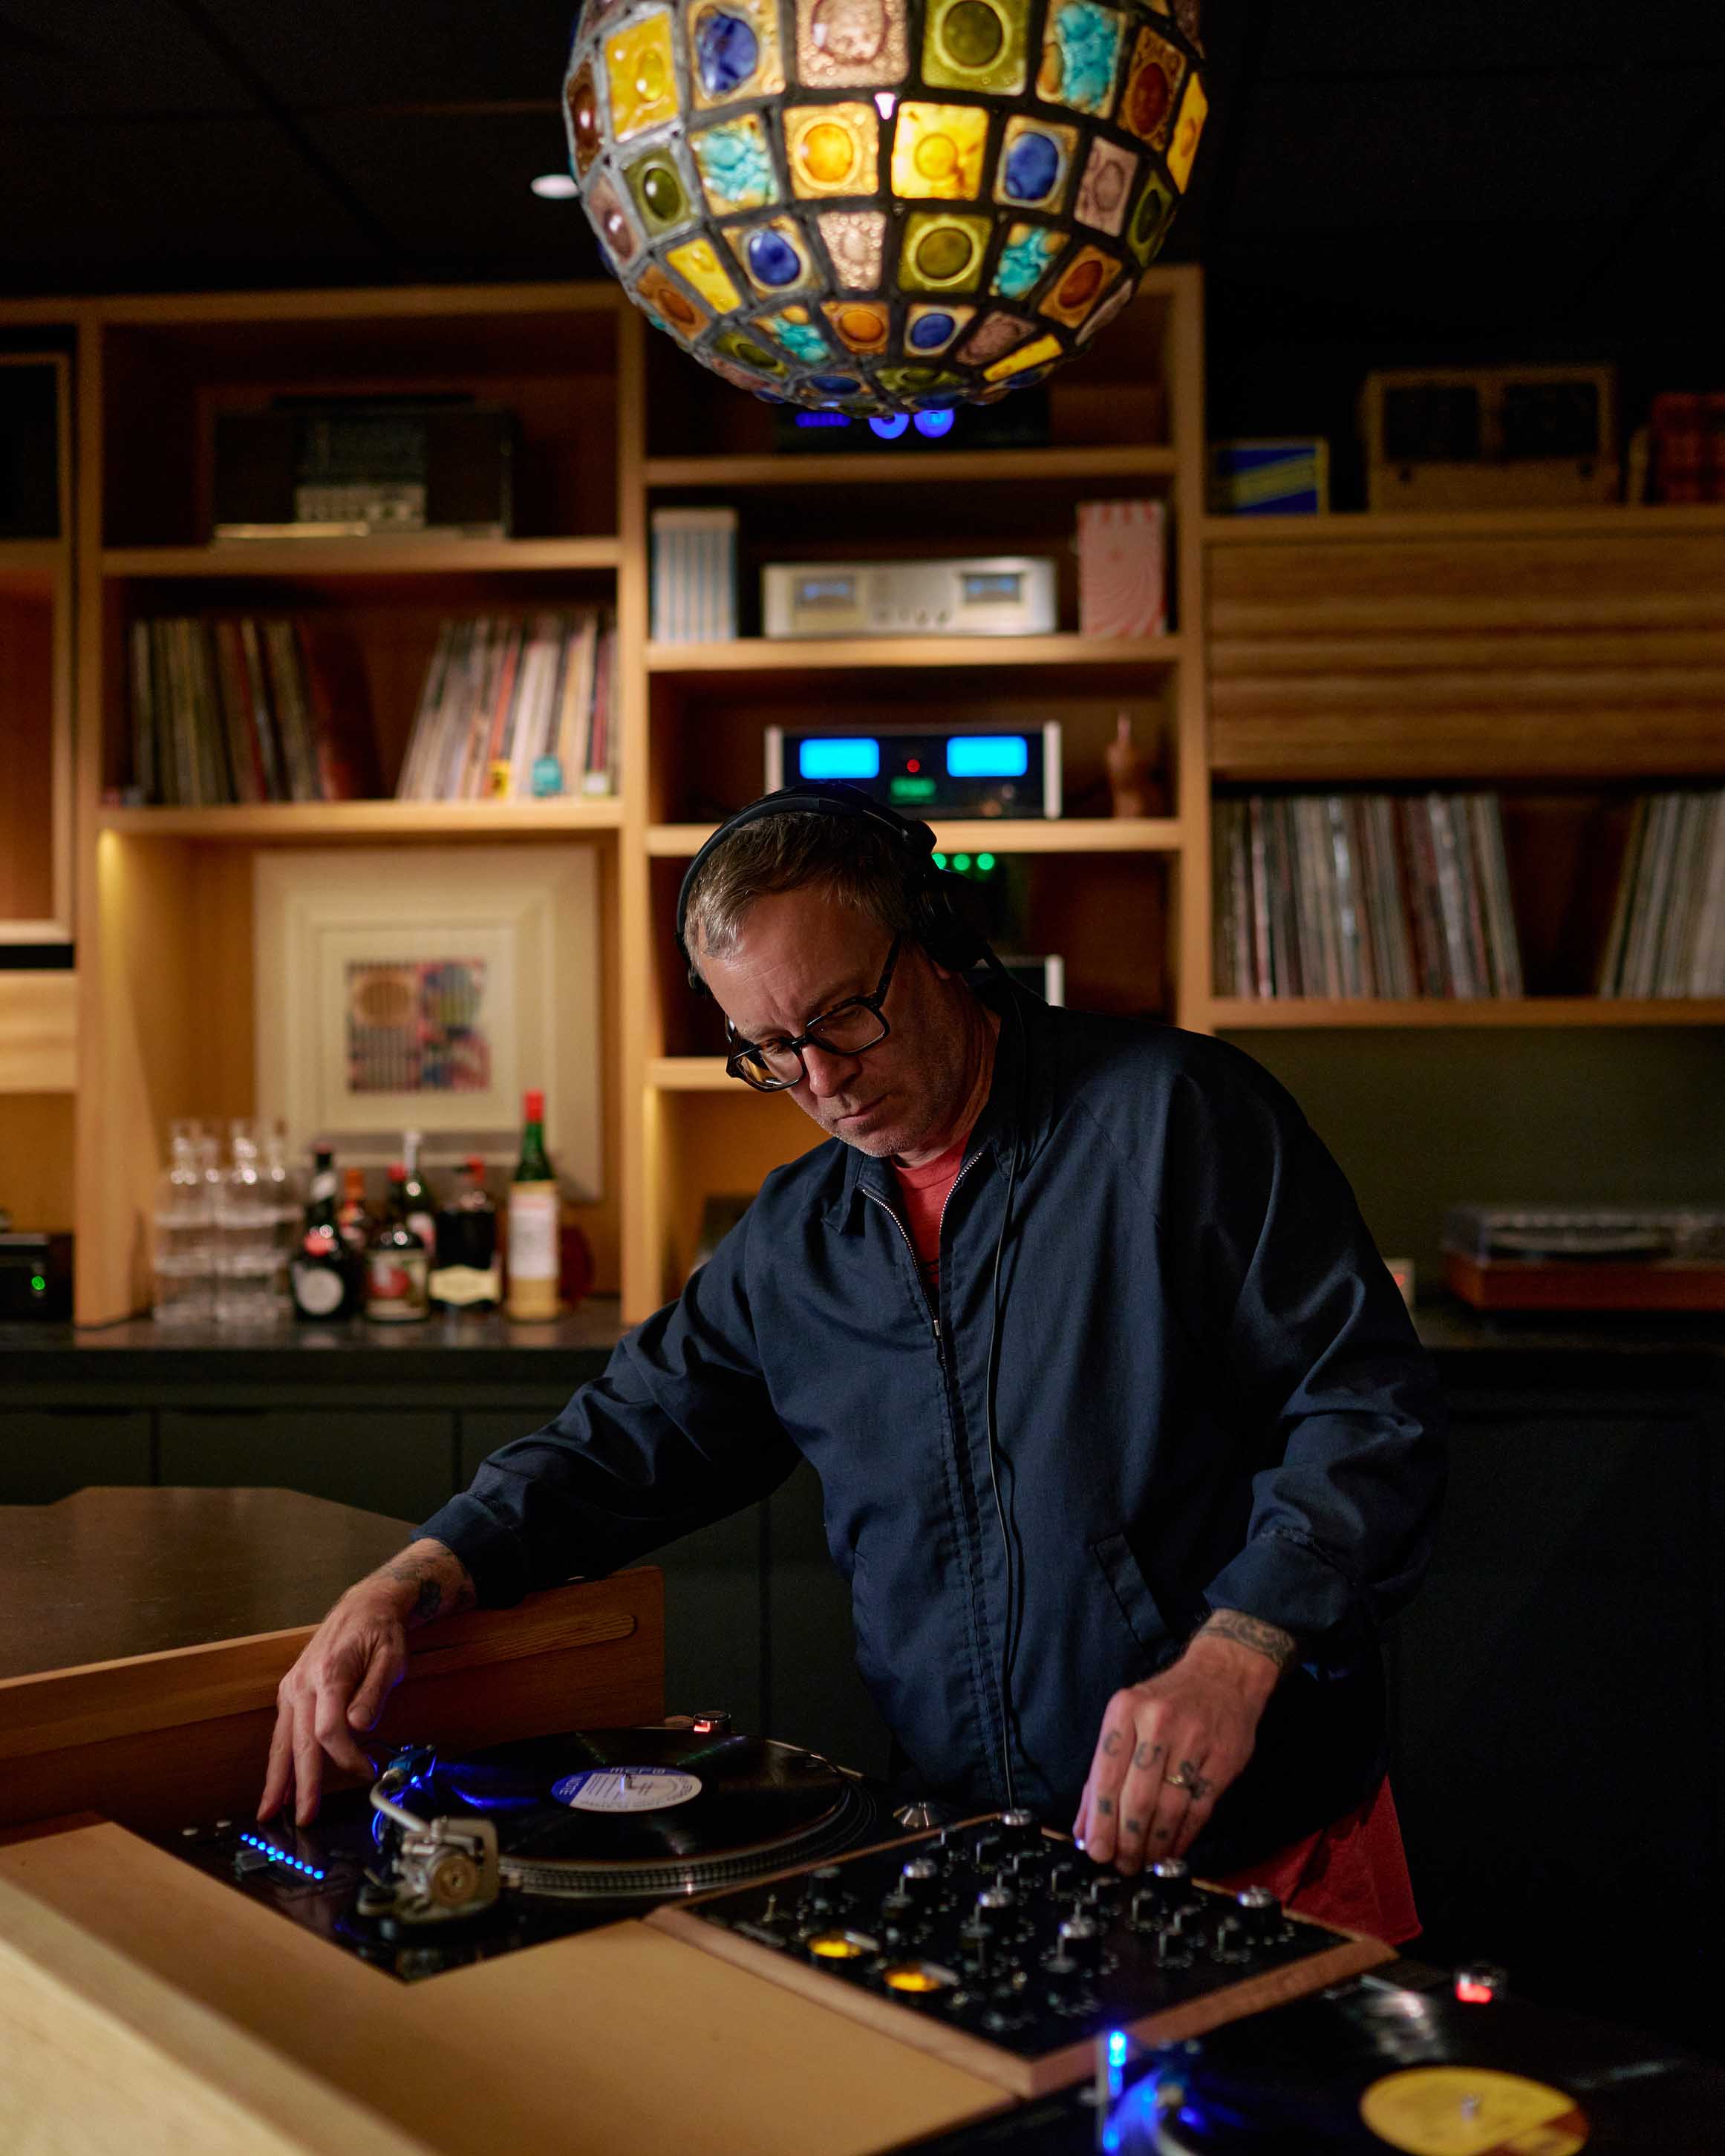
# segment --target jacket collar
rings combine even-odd
[[[1052,1030],[1055,1021],[1046,1004],[1007,977],[990,973],[972,984],[973,992],[1001,1017],[988,1096],[966,1147],[967,1163],[980,1151],[989,1151],[1004,1173],[1017,1142],[1020,1174],[1046,1139],[1052,1118]],[[840,1187],[824,1218],[841,1232],[854,1224],[855,1209],[863,1192],[891,1202],[894,1184],[890,1161],[846,1147]]]

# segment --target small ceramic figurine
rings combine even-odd
[[[1130,713],[1117,714],[1116,734],[1105,752],[1105,762],[1111,799],[1111,814],[1116,817],[1148,817],[1157,813],[1157,783],[1152,758],[1136,746]]]

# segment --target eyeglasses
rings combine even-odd
[[[902,932],[894,937],[875,990],[870,994],[850,998],[817,1017],[809,1028],[797,1038],[759,1043],[744,1040],[727,1022],[727,1072],[757,1090],[768,1092],[788,1089],[807,1078],[803,1051],[810,1045],[838,1056],[854,1057],[886,1038],[891,1029],[882,1009],[904,938]]]

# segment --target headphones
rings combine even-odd
[[[682,880],[677,900],[675,932],[677,947],[687,967],[690,985],[699,994],[711,994],[696,968],[685,937],[689,898],[705,862],[737,831],[778,814],[800,814],[850,819],[889,836],[901,858],[905,894],[912,912],[908,933],[937,963],[953,973],[965,973],[980,964],[999,965],[987,942],[961,911],[957,895],[966,889],[960,877],[932,864],[936,834],[927,822],[906,819],[856,787],[839,782],[824,788],[784,787],[762,797],[727,819],[697,850]]]

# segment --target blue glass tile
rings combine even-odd
[[[858,391],[860,385],[855,377],[840,375],[819,375],[809,377],[810,386],[827,394],[838,395],[850,395]]]
[[[704,86],[710,95],[718,97],[739,90],[756,71],[759,55],[758,40],[752,25],[741,16],[714,12],[702,21],[697,37],[697,61]]]
[[[1032,203],[1044,199],[1054,185],[1060,169],[1059,148],[1052,137],[1028,131],[1015,140],[1005,165],[1005,188],[1010,198]]]
[[[778,233],[769,228],[752,234],[747,244],[748,261],[752,272],[763,285],[784,288],[795,283],[802,270],[797,250]]]
[[[910,329],[907,341],[915,349],[926,351],[939,348],[951,338],[956,328],[955,318],[948,314],[936,312],[921,316]]]

